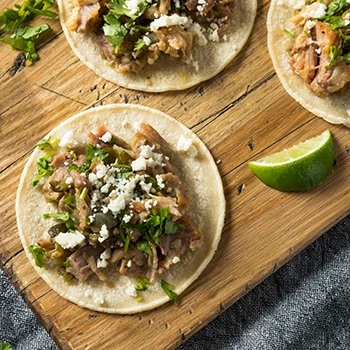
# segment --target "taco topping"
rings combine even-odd
[[[192,50],[195,45],[202,46],[206,45],[208,41],[215,41],[226,40],[232,21],[235,0],[190,0],[186,1],[180,0],[69,0],[70,10],[75,11],[75,15],[67,27],[78,33],[85,33],[96,36],[101,52],[115,69],[120,73],[130,72],[137,73],[147,64],[151,65],[163,55],[168,55],[186,63],[190,63],[196,68],[196,63],[192,58]]]
[[[331,1],[310,1],[302,2],[301,6],[296,6],[295,14],[291,21],[290,28],[284,30],[287,34],[295,39],[294,45],[290,53],[290,65],[292,70],[299,75],[315,94],[320,97],[325,97],[334,92],[347,88],[347,84],[350,80],[350,5],[349,1],[343,0],[335,0]]]
[[[203,243],[203,237],[194,224],[188,212],[187,192],[176,168],[172,163],[170,147],[157,131],[147,124],[141,124],[130,145],[106,129],[104,125],[100,126],[96,133],[89,133],[89,143],[84,147],[75,143],[71,132],[67,132],[62,139],[44,140],[37,145],[48,153],[38,161],[38,175],[31,185],[36,186],[40,181],[46,199],[57,207],[57,212],[44,214],[44,218],[57,221],[48,231],[47,236],[29,248],[38,266],[56,266],[66,282],[74,277],[82,283],[94,275],[109,286],[113,286],[106,271],[118,271],[121,275],[138,277],[138,290],[145,288],[172,265],[180,262],[185,252],[197,250]],[[163,284],[172,297],[171,285],[164,281]],[[58,142],[62,151],[56,152]]]

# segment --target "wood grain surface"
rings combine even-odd
[[[65,39],[57,20],[50,20],[53,31],[39,49],[41,60],[12,76],[11,66],[18,53],[6,45],[0,44],[0,122],[0,178],[1,184],[0,265],[61,349],[163,349],[174,348],[214,318],[349,213],[350,193],[349,130],[343,126],[331,125],[307,112],[284,91],[275,73],[269,57],[266,42],[266,17],[270,1],[259,0],[257,18],[250,38],[242,51],[221,74],[199,86],[183,91],[158,94],[142,93],[121,88],[99,78],[75,57]],[[156,108],[174,117],[196,132],[207,145],[216,160],[224,182],[227,205],[226,223],[217,254],[198,280],[182,294],[180,304],[175,307],[169,303],[152,311],[130,316],[111,315],[94,312],[81,308],[61,298],[40,279],[27,260],[18,236],[15,217],[15,195],[23,167],[36,142],[57,125],[72,115],[91,107],[109,103],[134,103]],[[331,174],[320,187],[305,193],[282,193],[266,187],[255,178],[247,166],[248,161],[282,149],[319,134],[329,128],[334,136],[337,162]],[[14,4],[13,0],[1,0],[0,12]]]

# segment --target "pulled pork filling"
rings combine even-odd
[[[47,178],[43,185],[45,199],[57,205],[57,213],[46,213],[43,218],[54,218],[58,222],[48,230],[49,238],[38,241],[38,246],[31,246],[30,250],[34,256],[38,266],[48,264],[56,265],[66,281],[75,278],[82,282],[95,275],[108,286],[113,286],[104,271],[107,267],[123,275],[145,278],[151,283],[172,265],[178,263],[185,252],[197,250],[203,243],[203,238],[187,214],[188,204],[186,190],[177,170],[171,162],[171,154],[168,143],[149,124],[141,124],[130,145],[108,131],[104,125],[100,126],[95,133],[89,133],[89,143],[85,149],[76,145],[70,132],[66,133],[61,140],[42,140],[37,146],[49,151],[38,163],[38,175],[31,185],[37,185],[44,174]],[[55,146],[58,142],[63,151],[55,154]],[[52,161],[46,161],[51,157]]]
[[[233,11],[235,0],[190,0],[186,1],[178,0],[69,0],[72,9],[77,11],[73,21],[68,25],[70,29],[79,33],[89,32],[94,34],[103,55],[116,70],[121,73],[130,72],[137,73],[147,64],[151,65],[164,54],[175,58],[187,63],[191,63],[197,70],[197,62],[193,61],[192,52],[193,45],[204,46],[210,41],[227,40],[227,35],[230,31],[233,15]]]
[[[291,20],[292,25],[290,30],[285,29],[285,32],[295,39],[294,45],[290,53],[290,65],[292,70],[301,77],[304,81],[316,95],[323,98],[334,92],[347,88],[346,84],[350,81],[350,3],[346,1],[333,0],[335,1],[306,1],[306,4],[300,9],[296,10],[294,17]]]

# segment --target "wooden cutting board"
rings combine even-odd
[[[252,34],[243,51],[221,74],[199,86],[180,92],[152,94],[123,89],[101,79],[83,65],[72,53],[57,21],[49,21],[54,31],[39,50],[40,61],[11,77],[11,67],[18,53],[5,45],[0,44],[0,123],[0,178],[1,184],[0,265],[59,346],[63,349],[166,349],[177,346],[232,304],[349,213],[350,193],[349,130],[342,126],[331,125],[307,112],[284,91],[274,71],[266,45],[266,17],[270,1],[260,0],[257,17]],[[150,312],[128,316],[102,314],[81,308],[61,298],[40,279],[27,260],[18,236],[15,217],[15,195],[23,167],[36,142],[54,127],[73,114],[95,106],[109,103],[134,103],[156,108],[176,118],[197,133],[208,146],[216,160],[224,182],[227,205],[226,223],[219,248],[213,260],[195,283],[182,294],[180,304],[175,307],[170,303]],[[304,193],[282,193],[266,187],[255,178],[247,166],[247,161],[275,152],[321,133],[329,127],[335,139],[337,163],[327,181],[317,189]],[[13,0],[1,0],[0,11],[13,6]]]

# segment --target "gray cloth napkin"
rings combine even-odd
[[[275,273],[179,347],[178,350],[227,349],[247,350],[316,349],[346,350],[350,348],[350,215]],[[14,349],[56,349],[57,347],[4,275],[0,269],[0,341],[8,341]]]

